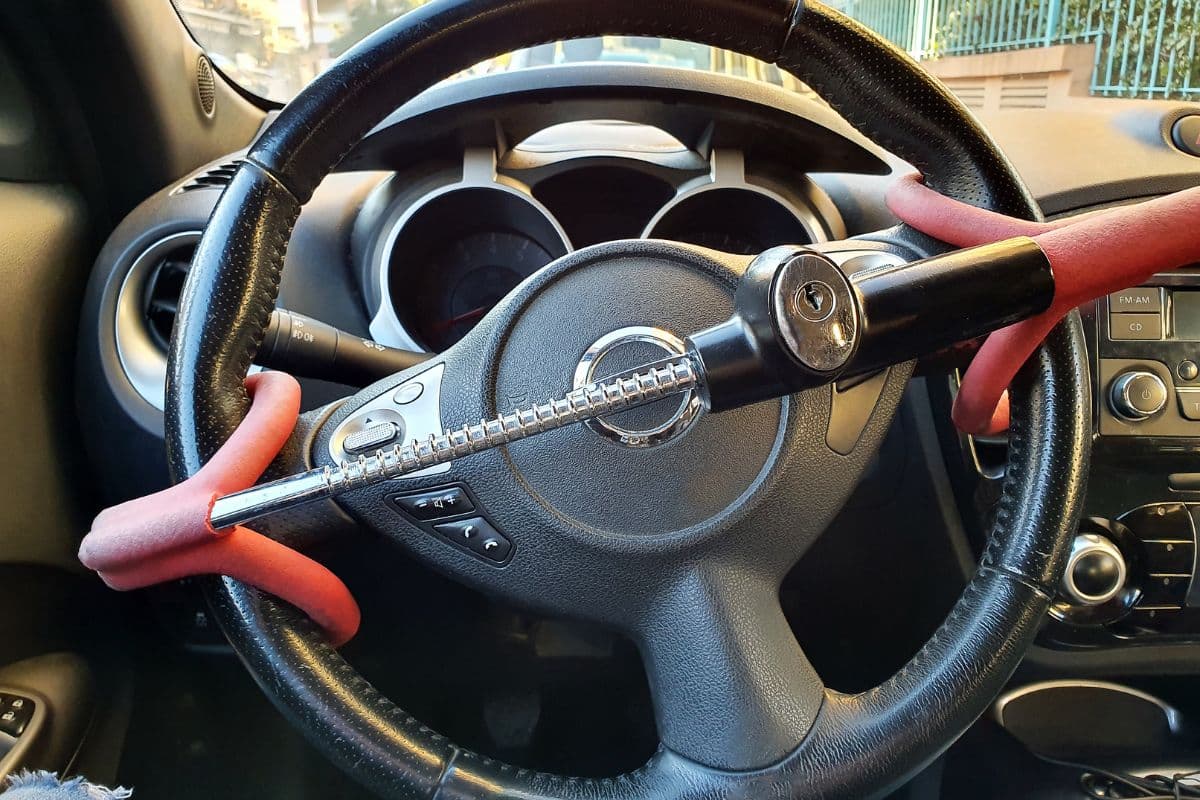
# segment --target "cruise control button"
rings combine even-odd
[[[399,427],[393,422],[387,421],[372,425],[348,436],[343,442],[343,448],[349,453],[359,453],[376,450],[392,442],[399,435]]]
[[[507,561],[513,548],[511,542],[494,528],[486,519],[477,517],[436,525],[434,530],[456,544],[467,548],[489,560],[498,563]]]
[[[1137,287],[1109,294],[1109,305],[1110,311],[1115,313],[1134,312],[1159,312],[1162,307],[1162,289],[1154,287]]]
[[[1114,313],[1109,315],[1110,325],[1110,338],[1114,340],[1160,340],[1162,336],[1162,320],[1160,315],[1156,313]]]
[[[392,496],[388,500],[403,511],[419,521],[428,521],[460,515],[474,511],[474,505],[464,490],[458,487],[447,487],[447,488],[412,494]]]

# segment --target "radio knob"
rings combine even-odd
[[[1062,593],[1073,604],[1089,606],[1100,605],[1114,599],[1124,588],[1127,575],[1126,562],[1119,548],[1109,538],[1095,534],[1078,534],[1074,541],[1062,582]]]
[[[1165,406],[1168,400],[1168,390],[1163,380],[1154,373],[1142,370],[1136,370],[1122,374],[1112,383],[1109,398],[1109,402],[1113,412],[1122,419],[1132,422],[1142,421],[1160,412]]]

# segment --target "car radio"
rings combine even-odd
[[[1155,285],[1140,286],[1114,293],[1097,303],[1097,367],[1098,432],[1101,437],[1143,437],[1155,439],[1200,439],[1200,273],[1162,275]],[[1181,442],[1162,443],[1171,450],[1178,450]]]
[[[1096,438],[1092,458],[1084,520],[1080,524],[1050,616],[1057,622],[1043,631],[1043,643],[1069,646],[1108,646],[1130,643],[1200,641],[1200,581],[1197,577],[1197,532],[1200,528],[1200,268],[1159,275],[1146,285],[1115,292],[1081,309],[1089,331]]]

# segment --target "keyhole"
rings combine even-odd
[[[807,282],[797,289],[793,302],[797,314],[809,322],[822,322],[831,316],[835,300],[832,289],[824,282],[812,280]]]
[[[822,310],[824,303],[824,298],[821,293],[816,284],[810,283],[804,287],[803,292],[805,301],[813,312],[818,313]]]

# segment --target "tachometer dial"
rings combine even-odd
[[[741,188],[719,188],[700,191],[685,197],[654,222],[646,236],[693,244],[734,254],[753,255],[780,244],[805,244],[812,241],[811,235],[794,211],[766,194]]]

